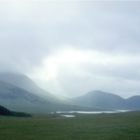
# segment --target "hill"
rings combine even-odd
[[[38,86],[37,84],[28,77],[26,75],[18,73],[6,72],[1,72],[0,75],[0,81],[1,81],[11,84],[15,86],[23,89],[29,92],[43,97],[43,98],[47,98],[46,99],[51,101],[51,100],[56,102],[60,102],[61,101],[50,93],[44,90],[39,87]]]
[[[136,95],[138,96],[133,96],[129,98],[126,100],[126,104],[127,108],[131,109],[132,110],[140,110],[140,96]]]
[[[77,97],[72,99],[74,104],[83,106],[82,105],[90,107],[97,107],[111,110],[113,109],[118,110],[122,109],[133,110],[140,110],[140,96],[133,96],[127,99],[125,99],[119,96],[112,93],[109,93],[101,91],[92,91],[82,96]]]
[[[26,113],[20,112],[15,112],[8,109],[0,105],[0,116],[10,116],[23,117],[31,117],[31,115]]]
[[[106,109],[120,109],[123,105],[124,107],[124,99],[120,97],[120,96],[105,92],[101,91],[92,91],[82,96],[78,97],[77,97],[74,99],[73,99],[76,104],[79,105],[84,105],[90,107],[98,107]]]
[[[52,103],[38,96],[23,89],[8,83],[1,81],[0,82],[0,103],[5,106],[9,108],[10,109],[17,111],[21,111],[21,110],[26,112],[30,112],[34,113],[32,112],[47,110],[47,107],[44,107],[47,105],[48,106]]]

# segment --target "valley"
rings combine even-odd
[[[5,117],[0,117],[0,140],[33,140],[45,139],[52,140],[86,140],[84,139],[91,140],[95,139],[98,140],[131,140],[139,140],[140,138],[140,122],[140,112],[128,112],[128,113],[106,114],[94,114],[86,115],[82,114],[78,115],[78,114],[73,118],[68,118],[62,117],[58,115],[53,115],[35,116],[31,118],[25,118]]]

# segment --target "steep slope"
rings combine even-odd
[[[0,116],[10,116],[23,117],[31,117],[31,115],[26,113],[20,112],[15,112],[8,109],[0,105]]]
[[[78,97],[72,100],[76,103],[74,104],[81,105],[82,105],[90,107],[98,107],[108,109],[119,109],[124,108],[125,104],[125,100],[119,96],[109,93],[100,91],[94,91],[90,92],[82,96]]]
[[[128,109],[135,110],[140,110],[140,96],[136,95],[138,96],[133,96],[127,99],[126,100],[126,106]]]
[[[92,108],[82,107],[70,104],[63,103],[51,101],[34,94],[27,91],[14,85],[1,81],[0,82],[0,103],[4,106],[12,110],[21,112],[22,111],[30,113],[46,113],[54,111],[61,111],[78,110],[96,110],[98,109]]]
[[[44,110],[44,111],[47,110],[47,107],[46,108],[42,106],[48,106],[51,104],[49,101],[47,101],[40,97],[29,92],[25,90],[8,83],[1,81],[0,82],[0,103],[5,106],[9,108],[10,109],[14,110],[19,111],[33,112]]]
[[[48,92],[38,87],[30,78],[23,74],[12,73],[8,72],[6,74],[6,72],[4,73],[0,73],[0,81],[5,81],[3,82],[9,83],[25,90],[31,93],[33,93],[37,95],[42,96],[48,100],[53,101],[59,102],[60,100],[58,99]]]
[[[0,115],[8,116],[12,115],[11,111],[4,107],[0,105]]]

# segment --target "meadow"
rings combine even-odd
[[[61,117],[56,115],[36,116],[29,118],[6,117],[0,117],[0,140],[140,140],[140,112],[130,112],[128,113],[107,114],[85,115],[78,115],[77,114],[75,118],[69,118]]]

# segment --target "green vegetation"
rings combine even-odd
[[[0,115],[3,116],[9,116],[22,117],[31,117],[31,115],[27,113],[22,112],[18,112],[12,111],[8,109],[3,106],[0,105]]]
[[[55,115],[51,115],[39,117],[26,118],[6,117],[0,117],[0,140],[140,140],[140,112],[131,112],[129,113],[109,114],[87,115],[78,115],[74,118],[66,118]]]

